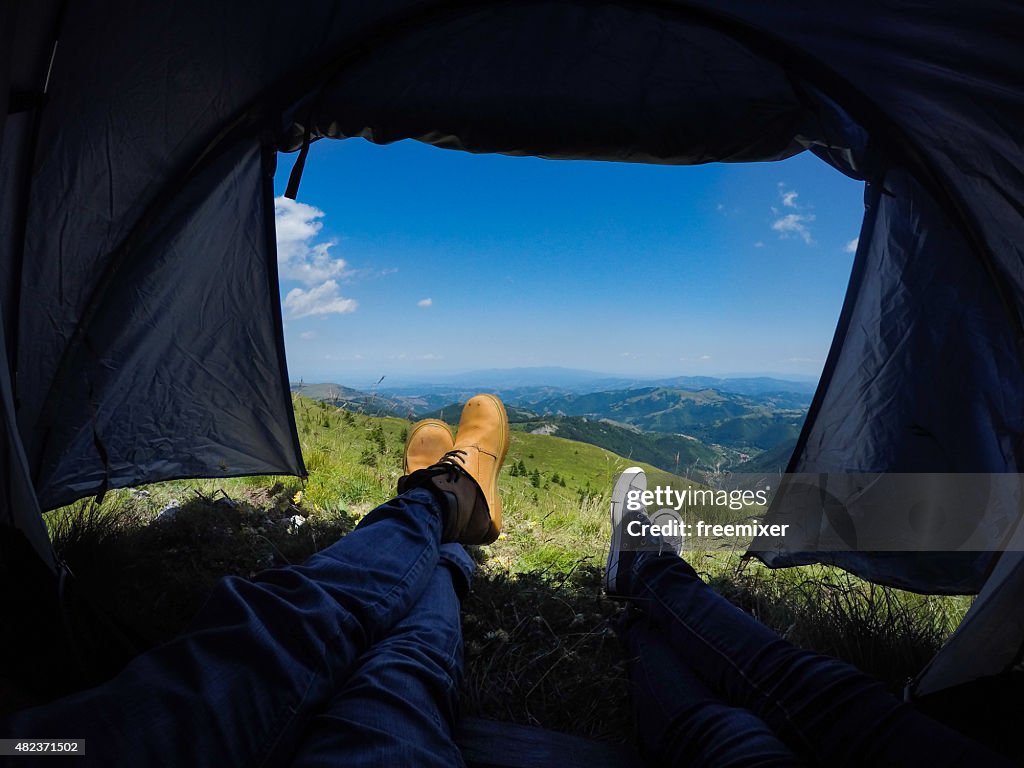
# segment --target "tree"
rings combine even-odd
[[[370,438],[376,445],[379,452],[384,453],[386,450],[386,437],[381,424],[377,423],[371,431]]]
[[[369,467],[377,467],[378,455],[372,446],[366,446],[361,453],[359,461],[362,464]]]
[[[531,474],[531,483],[534,488],[539,488],[541,484],[541,478],[539,470],[536,467]]]

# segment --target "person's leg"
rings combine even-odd
[[[352,768],[364,766],[462,766],[462,755],[451,738],[462,671],[462,640],[459,597],[468,587],[473,568],[472,561],[460,545],[444,545],[440,561],[420,599],[388,635],[363,655],[354,674],[323,711],[314,717],[300,742],[291,768],[313,768],[343,765]]]
[[[683,768],[776,768],[805,765],[774,733],[767,724],[747,710],[728,705],[712,693],[676,655],[673,650],[651,626],[645,613],[638,611],[618,628],[627,652],[634,710],[636,714],[637,738],[642,755],[653,764]]]
[[[12,715],[0,723],[0,736],[15,738],[87,738],[86,760],[106,766],[123,765],[255,766],[285,763],[309,717],[322,707],[355,666],[360,656],[412,608],[437,568],[443,521],[441,507],[434,492],[416,487],[372,511],[353,532],[300,565],[276,568],[259,573],[253,581],[231,577],[220,582],[188,631],[177,638],[134,659],[117,677],[102,686]]]
[[[792,749],[818,763],[830,765],[915,766],[1009,765],[980,745],[920,713],[887,692],[881,684],[850,665],[816,653],[797,648],[711,590],[684,560],[672,553],[629,552],[618,568],[628,570],[627,578],[619,580],[627,594],[641,601],[653,624],[683,663],[687,664],[709,688],[730,704],[749,710],[767,723]]]
[[[301,565],[263,571],[252,582],[232,577],[221,582],[190,628],[179,637],[134,659],[117,677],[102,686],[0,719],[0,738],[87,738],[86,761],[104,765],[268,766],[286,763],[307,721],[347,679],[361,654],[382,637],[417,602],[436,566],[441,540],[476,544],[494,541],[502,525],[497,479],[508,448],[508,422],[502,402],[494,395],[477,395],[464,406],[455,442],[443,424],[416,425],[406,447],[406,476],[399,481],[401,495],[374,510],[355,531]]]

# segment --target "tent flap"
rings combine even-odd
[[[41,436],[35,478],[43,508],[51,508],[103,489],[177,477],[214,477],[275,473],[304,474],[295,434],[281,338],[274,243],[267,235],[266,222],[273,219],[273,201],[264,188],[272,160],[256,142],[225,154],[179,194],[122,262],[80,333],[81,342],[67,351],[53,389],[43,403],[35,432]]]

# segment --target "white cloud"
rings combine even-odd
[[[432,306],[432,298],[428,298],[420,299],[417,303],[417,306],[423,308],[428,308]]]
[[[753,247],[758,248],[763,248],[764,246],[764,242],[762,241],[756,241],[753,245]]]
[[[853,239],[846,243],[844,250],[847,253],[855,253],[857,249],[859,241],[859,237]]]
[[[337,282],[333,280],[328,280],[321,285],[307,290],[296,288],[290,291],[285,298],[284,307],[291,317],[297,318],[315,315],[351,313],[358,307],[358,301],[340,296]]]
[[[331,250],[337,243],[333,240],[316,241],[322,227],[323,211],[313,206],[278,196],[275,200],[275,219],[277,238],[279,273],[282,279],[295,280],[311,286],[342,278],[350,274],[345,260],[332,255]]]
[[[814,221],[815,217],[813,213],[789,213],[780,216],[781,211],[773,206],[771,209],[772,215],[778,217],[771,223],[771,228],[780,234],[780,238],[784,239],[794,236],[800,237],[806,244],[810,245],[814,243],[808,224]],[[800,211],[806,207],[797,203],[798,194],[795,190],[787,189],[784,183],[779,182],[777,186],[783,207]]]
[[[445,358],[440,355],[432,353],[418,355],[415,359],[423,361],[431,361],[442,360]]]
[[[703,361],[710,360],[711,356],[706,354],[699,356],[699,359]]]
[[[799,236],[806,244],[810,245],[814,242],[807,224],[815,220],[815,215],[808,213],[802,214],[792,213],[781,217],[772,223],[771,228],[775,231],[779,232],[781,238],[787,238],[791,236]]]
[[[316,338],[316,331],[306,331],[300,334],[300,338],[304,340],[310,340]]]

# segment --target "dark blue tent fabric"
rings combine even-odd
[[[40,407],[46,425],[29,433],[40,439],[28,443],[38,457],[35,477],[44,509],[62,505],[105,486],[119,486],[165,478],[259,474],[269,467],[295,474],[301,472],[288,410],[288,385],[279,354],[280,316],[275,266],[266,256],[273,253],[272,151],[257,144],[236,146],[208,166],[165,206],[136,247],[145,259],[126,258],[105,288],[88,325],[88,342],[70,349]],[[156,360],[174,360],[174,366],[151,364]],[[33,324],[25,324],[30,333],[44,332]],[[21,402],[35,403],[26,392]],[[183,300],[191,310],[181,312]]]
[[[1024,432],[1024,380],[1016,334],[990,276],[981,268],[957,227],[943,215],[929,195],[903,168],[893,167],[872,187],[849,292],[825,374],[791,465],[804,473],[1015,473],[1021,452],[1020,440]],[[791,554],[763,552],[760,556],[774,566],[820,561],[831,562],[880,582],[938,592],[975,592],[983,584],[993,559],[985,553],[923,554],[904,555],[856,552]],[[972,529],[991,525],[993,551],[1000,548],[1013,529],[997,518],[1000,505],[978,498],[977,506],[957,509],[959,525],[970,520]],[[858,528],[870,523],[856,518],[850,522]],[[821,526],[826,529],[830,522],[822,515]]]
[[[281,334],[269,187],[273,148],[296,150],[304,135],[388,142],[408,138],[466,151],[675,164],[779,159],[808,148],[840,170],[868,182],[869,209],[842,322],[791,470],[1020,472],[1024,261],[1024,56],[1019,42],[1024,6],[1009,0],[914,2],[871,0],[851,5],[743,0],[456,2],[425,0],[347,2],[40,0],[1,6],[0,84],[8,107],[0,125],[0,310],[9,363],[0,370],[7,446],[0,454],[6,520],[48,554],[38,510],[118,486],[175,477],[304,472],[294,427]],[[868,578],[927,591],[977,591],[993,562],[990,554],[959,558],[860,554],[834,560]],[[779,566],[787,560],[764,551],[764,559]]]

